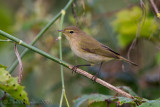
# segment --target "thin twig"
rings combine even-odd
[[[78,18],[77,14],[75,10],[75,5],[76,7],[75,3],[72,3],[72,13],[76,21],[76,26],[78,26]]]
[[[160,14],[156,5],[153,0],[150,0],[151,5],[153,8],[158,18],[160,19]]]
[[[62,107],[63,99],[64,91],[62,90],[60,102],[59,107]]]
[[[64,61],[61,60],[53,56],[52,56],[45,52],[40,50],[40,49],[37,48],[28,44],[17,38],[15,37],[17,36],[13,36],[1,30],[0,31],[0,35],[1,35],[9,39],[18,43],[19,43],[19,45],[23,46],[37,53],[38,53],[43,56],[49,59],[62,65],[70,69],[74,68],[73,67],[73,66]],[[94,81],[116,92],[117,93],[118,93],[129,98],[134,99],[135,99],[133,96],[120,89],[119,89],[112,85],[104,81],[99,78],[98,78]],[[93,75],[88,73],[88,72],[85,71],[78,68],[76,71],[78,73],[90,79],[92,79]]]
[[[70,107],[66,94],[65,89],[64,92],[64,97],[66,101],[67,107]]]
[[[61,97],[59,107],[62,107],[63,99],[64,98],[65,98],[67,106],[68,107],[70,107],[66,94],[65,89],[62,89]]]
[[[136,43],[141,31],[141,27],[143,26],[145,19],[146,14],[145,5],[143,1],[144,0],[140,0],[140,5],[142,9],[142,14],[140,18],[140,22],[139,22],[136,34],[136,36],[129,48],[127,55],[129,60],[132,60],[130,58],[130,54],[133,48],[135,47]]]
[[[19,53],[17,49],[16,42],[14,48],[15,49],[15,53],[19,62],[19,71],[18,82],[20,85],[22,78],[22,74],[23,70],[22,61],[20,57]]]

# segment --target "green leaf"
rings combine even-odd
[[[83,103],[88,100],[91,99],[91,100],[94,99],[97,101],[102,101],[106,99],[113,97],[111,96],[107,96],[99,94],[92,94],[90,95],[84,95],[81,97],[80,97],[74,101],[74,107],[78,107]]]
[[[125,103],[129,103],[132,104],[136,105],[135,104],[134,100],[129,98],[123,97],[115,97],[107,95],[97,94],[93,94],[89,95],[84,95],[81,97],[80,97],[74,101],[74,107],[78,107],[83,103],[86,101],[88,101],[89,106],[92,107],[98,107],[96,106],[97,104],[104,105],[108,103],[105,101],[110,101],[113,105],[117,104],[116,105],[118,104],[119,106]],[[101,107],[107,107],[105,106],[98,106]],[[113,107],[115,107],[114,105]]]
[[[135,104],[135,102],[131,99],[124,97],[118,97],[119,103],[118,101],[119,105],[121,105],[125,103],[131,103]]]
[[[146,102],[139,106],[140,107],[160,107],[160,100],[151,100],[147,102]]]
[[[90,107],[107,107],[107,102],[103,101],[99,101],[101,102],[93,102],[93,103],[88,106]],[[110,105],[109,107],[111,107]]]
[[[116,14],[116,18],[117,19],[113,20],[112,25],[115,31],[116,33],[117,31],[118,37],[118,42],[121,47],[126,47],[133,41],[136,36],[137,31],[139,23],[140,23],[140,19],[142,14],[141,10],[142,11],[140,7],[136,6],[134,6],[134,7],[130,9],[126,9],[121,11]],[[146,16],[143,16],[144,19],[142,20],[140,28],[139,27],[140,33],[139,38],[150,38],[151,34],[155,34],[158,30],[158,24],[155,23],[155,20],[153,16],[150,16],[148,10]]]
[[[7,67],[5,66],[0,64],[0,68],[4,68],[6,70]]]
[[[89,107],[113,107],[117,107],[117,104],[115,103],[109,102],[111,103],[107,104],[107,101],[101,101],[97,102],[94,102],[89,105]],[[107,105],[108,105],[109,106],[107,106]]]
[[[15,99],[17,100],[21,100],[23,103],[28,104],[29,104],[29,100],[28,99],[27,94],[24,90],[24,87],[19,84],[18,83],[18,78],[12,77],[11,76],[8,72],[7,70],[6,72],[6,67],[2,65],[0,65],[0,89],[6,92]]]

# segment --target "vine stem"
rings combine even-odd
[[[52,18],[50,22],[37,34],[36,38],[32,41],[30,45],[34,45],[40,38],[41,37],[42,37],[45,32],[50,28],[53,23],[54,25],[54,23],[61,15],[61,10],[56,16]],[[11,74],[12,73],[18,64],[18,61],[17,58],[9,68],[8,70]],[[74,0],[69,0],[69,1],[63,9],[64,10],[66,11],[71,5],[73,1]],[[21,54],[20,57],[23,58],[25,54],[30,50],[26,48]]]
[[[74,68],[73,67],[73,66],[64,61],[61,60],[53,56],[52,56],[45,52],[33,46],[28,44],[17,38],[1,30],[0,31],[0,35],[1,35],[15,42],[20,45],[25,47],[37,53],[38,53],[43,56],[49,59],[62,65],[70,69]],[[124,91],[118,88],[117,88],[114,86],[104,81],[99,78],[98,78],[94,81],[116,92],[117,93],[132,99],[136,99],[136,98],[128,93],[127,93]],[[85,71],[78,68],[76,71],[78,73],[90,79],[92,79],[93,75],[88,73],[88,72]]]
[[[62,107],[63,99],[64,96],[67,103],[67,106],[70,107],[67,99],[65,91],[64,78],[63,69],[63,65],[60,65],[61,76],[62,88],[62,92],[60,102],[60,107]],[[62,34],[63,33],[59,32],[59,38],[58,36],[59,42],[59,55],[61,61],[62,59]],[[62,15],[61,16],[60,29],[60,31],[63,27],[64,18],[65,14],[65,10],[62,10],[61,13]]]
[[[10,40],[1,40],[0,38],[0,42],[13,42]]]

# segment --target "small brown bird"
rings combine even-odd
[[[82,58],[91,63],[86,65],[76,65],[73,70],[76,70],[76,67],[85,66],[91,66],[92,63],[93,64],[101,63],[100,67],[99,71],[100,71],[102,63],[108,61],[115,59],[119,59],[130,63],[137,66],[135,63],[121,56],[116,52],[112,50],[112,49],[107,46],[106,46],[99,42],[95,39],[88,35],[80,29],[78,27],[74,26],[71,26],[67,27],[63,30],[57,30],[65,35],[69,42],[71,48],[74,53],[78,56]]]

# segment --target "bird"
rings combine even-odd
[[[90,66],[96,64],[100,64],[99,72],[98,73],[100,72],[101,67],[103,63],[103,62],[107,62],[114,59],[122,60],[127,62],[133,65],[137,66],[137,64],[123,57],[118,53],[114,51],[109,47],[101,43],[92,37],[90,36],[79,28],[75,26],[68,26],[62,30],[58,30],[58,31],[63,33],[69,42],[71,49],[75,54],[76,55],[81,58],[89,62],[91,64],[81,65],[76,65],[71,69],[74,71],[76,71],[77,68],[81,66]]]

